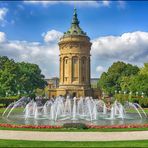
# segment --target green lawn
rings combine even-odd
[[[23,108],[15,108],[14,112],[15,110],[16,114],[17,112],[21,112],[25,109]],[[2,115],[6,108],[0,108],[0,117]],[[9,110],[10,112],[10,109]],[[8,111],[7,110],[7,112],[8,112]]]
[[[119,132],[134,131],[148,131],[148,128],[126,128],[120,129],[122,128],[114,129],[109,128],[103,129],[71,129],[73,128],[69,129],[62,128],[60,129],[37,129],[21,128],[10,128],[0,127],[0,130],[8,130],[23,131],[31,131],[46,132]]]
[[[135,113],[137,112],[133,109],[129,109],[130,110],[126,110],[128,111],[126,112]],[[148,108],[143,108],[143,109],[148,116]],[[140,111],[138,112],[143,113],[141,109],[138,110]]]
[[[6,108],[0,108],[0,115],[3,113]]]
[[[87,142],[70,142],[66,141],[62,142],[58,141],[32,141],[16,140],[0,140],[0,147],[148,147],[148,141],[146,140],[130,141],[115,141],[105,142],[107,141],[103,142],[96,142],[98,141],[91,142],[85,141]]]

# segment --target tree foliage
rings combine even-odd
[[[114,94],[116,89],[118,92],[119,90],[123,90],[123,89],[127,91],[128,89],[129,81],[130,77],[134,76],[135,75],[139,72],[139,68],[136,66],[132,66],[134,65],[124,63],[124,62],[119,61],[114,63],[110,66],[112,67],[109,67],[108,71],[103,73],[100,78],[99,82],[99,86],[104,90],[102,91],[108,92],[110,94]]]
[[[130,91],[142,93],[142,92],[146,95],[148,96],[148,63],[145,63],[143,68],[141,68],[139,73],[133,77],[131,78],[130,83]]]
[[[148,75],[148,63],[144,63],[144,67],[140,69],[140,74],[143,75]]]
[[[0,57],[0,96],[5,96],[7,93],[13,95],[19,93],[17,92],[31,94],[35,91],[35,89],[39,88],[43,89],[46,84],[46,80],[45,82],[44,77],[41,73],[41,71],[37,64],[25,63],[26,62],[17,63],[13,61],[15,60],[9,59],[5,56]]]

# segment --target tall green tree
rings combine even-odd
[[[114,63],[109,68],[107,72],[102,74],[99,80],[99,85],[104,91],[109,93],[110,94],[114,94],[115,90],[117,90],[117,91],[122,89],[121,84],[121,83],[123,84],[125,80],[126,82],[128,81],[124,78],[135,75],[139,72],[139,68],[136,66],[132,66],[134,65],[124,63],[124,62],[119,61]]]
[[[141,95],[142,91],[147,97],[148,95],[148,63],[145,63],[143,68],[141,68],[139,73],[133,77],[131,78],[130,83],[130,90],[134,92],[139,92]]]
[[[1,96],[5,96],[6,93],[10,93],[13,94],[17,93],[16,84],[17,86],[18,72],[19,70],[17,64],[11,59],[10,61],[7,57],[3,56],[5,57],[0,57],[0,92]]]
[[[140,74],[144,75],[148,75],[148,63],[144,63],[144,67],[140,69]]]
[[[29,63],[22,62],[20,63],[15,63],[14,60],[7,58],[9,57],[4,56],[0,56],[0,96],[5,96],[7,93],[11,95],[12,95],[19,93],[17,92],[30,94],[34,93],[37,88],[43,89],[47,83],[46,82],[44,79],[44,75],[41,74],[41,71],[38,65]]]
[[[37,89],[38,88],[43,89],[45,87],[46,83],[46,81],[44,79],[44,75],[41,74],[41,71],[39,67],[37,66],[39,65],[29,63],[21,62],[23,63],[18,63],[19,71],[19,77],[18,90],[19,88],[21,92],[25,92],[29,94],[34,92],[36,88]]]
[[[130,91],[131,80],[132,76],[125,76],[121,77],[121,79],[120,86],[122,91],[126,91],[126,92]]]

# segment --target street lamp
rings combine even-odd
[[[8,96],[8,92],[6,90],[6,98]]]
[[[124,96],[126,93],[126,91],[124,91]]]
[[[129,97],[128,101],[131,101],[132,95],[132,91],[129,92]]]
[[[144,97],[144,93],[142,92],[141,94],[143,95],[141,97],[143,98]]]
[[[20,91],[18,89],[18,95],[20,95]]]
[[[102,99],[106,98],[105,97],[105,92],[103,90],[102,95]]]

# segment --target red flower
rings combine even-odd
[[[131,124],[127,125],[103,125],[105,126],[97,125],[87,125],[88,128],[97,128],[95,129],[103,128],[101,129],[105,128],[113,128],[111,129],[116,128],[141,128],[148,127],[148,124],[141,124],[143,125],[135,124]]]
[[[34,129],[47,128],[47,129],[54,128],[62,128],[62,126],[55,126],[41,125],[20,125],[6,124],[0,124],[0,127],[15,128],[30,128]]]
[[[40,129],[55,129],[62,128],[62,126],[58,125],[20,125],[8,124],[2,123],[1,122],[0,127],[15,128],[25,128]],[[87,128],[99,129],[112,128],[112,129],[115,128],[144,128],[148,127],[148,124],[141,124],[143,125],[135,124],[130,124],[128,125],[87,125]]]

